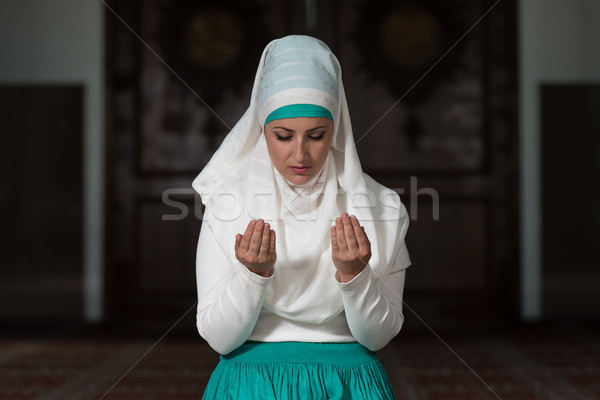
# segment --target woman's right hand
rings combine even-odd
[[[244,234],[237,234],[235,244],[235,256],[242,264],[252,272],[264,277],[269,277],[273,274],[276,257],[276,240],[274,231],[270,229],[269,224],[260,219],[250,221]]]

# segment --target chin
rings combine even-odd
[[[312,174],[311,176],[305,175],[293,175],[285,178],[291,183],[298,184],[303,184],[309,181],[312,178]]]

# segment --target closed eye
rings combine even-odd
[[[288,141],[293,137],[291,136],[284,136],[280,135],[277,133],[275,133],[277,140],[282,141]]]
[[[324,138],[325,134],[325,132],[321,132],[321,133],[317,135],[312,135],[308,137],[312,140],[322,140]]]

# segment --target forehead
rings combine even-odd
[[[273,129],[279,127],[294,130],[307,130],[319,127],[332,127],[334,122],[330,119],[325,117],[297,117],[295,118],[291,118],[277,119],[269,122],[265,127]]]

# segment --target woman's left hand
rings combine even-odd
[[[367,265],[371,257],[371,245],[363,228],[355,216],[350,216],[346,213],[342,213],[341,217],[336,218],[335,226],[331,226],[331,236],[332,258],[337,270],[336,278],[342,283],[348,282],[361,272]]]

